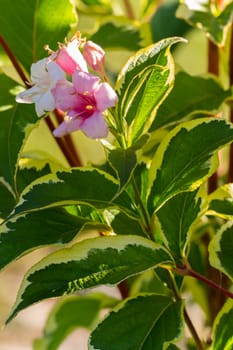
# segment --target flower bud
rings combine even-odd
[[[60,49],[51,55],[51,59],[55,60],[55,61],[65,73],[72,75],[76,69],[78,70],[87,72],[88,71],[87,67],[86,62],[78,47],[79,46],[79,42],[77,38],[75,38],[66,45],[61,45]]]
[[[103,49],[98,45],[91,41],[87,41],[84,45],[83,50],[83,55],[85,59],[91,68],[96,71],[102,73],[104,72],[104,67],[105,53]]]

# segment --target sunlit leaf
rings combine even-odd
[[[233,221],[229,221],[229,222],[222,226],[221,228],[214,237],[211,242],[209,246],[209,250],[210,256],[209,255],[211,265],[224,273],[230,278],[233,279],[233,257],[232,253],[233,245]]]
[[[32,1],[22,0],[18,1],[10,0],[8,1],[0,1],[0,31],[15,55],[26,69],[28,70],[32,63],[39,59],[48,56],[44,49],[45,44],[49,44],[52,49],[56,50],[57,46],[57,42],[61,42],[69,32],[72,24],[77,21],[73,6],[69,0],[30,0]]]
[[[8,319],[7,323],[21,310],[34,303],[43,299],[59,296],[83,290],[103,284],[114,285],[128,277],[144,271],[162,264],[172,264],[172,259],[165,249],[147,239],[137,236],[128,235],[124,236],[101,237],[85,240],[75,244],[71,247],[62,249],[55,252],[46,257],[32,267],[25,276],[19,291],[16,302],[11,314]]]
[[[214,324],[213,341],[211,348],[211,350],[231,350],[233,346],[233,343],[232,330],[231,326],[233,322],[233,303],[232,299],[229,299],[225,304],[223,307],[215,320]]]
[[[213,163],[214,152],[233,140],[233,127],[223,119],[205,118],[181,124],[166,136],[158,148],[153,160],[150,170],[150,178],[152,185],[148,199],[150,213],[157,210],[170,198],[179,193],[186,191],[192,191],[199,187],[216,169],[218,164],[215,158]]]
[[[210,194],[208,199],[209,201],[209,207],[208,214],[212,215],[216,215],[228,220],[229,220],[233,219],[233,185],[232,183],[221,186],[217,190]]]
[[[119,94],[119,101],[117,107],[118,119],[121,126],[126,136],[127,141],[129,145],[133,144],[142,134],[147,132],[153,121],[157,110],[159,106],[167,96],[173,86],[174,78],[174,65],[170,50],[171,45],[185,40],[181,38],[173,37],[161,41],[146,48],[140,50],[129,59],[119,74],[116,86]]]

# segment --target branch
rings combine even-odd
[[[232,293],[226,289],[216,283],[204,276],[193,270],[189,266],[185,265],[181,265],[177,264],[177,266],[175,270],[176,273],[184,276],[188,276],[193,277],[204,283],[210,287],[216,290],[218,290],[226,296],[231,298],[232,300],[233,298],[233,293]]]

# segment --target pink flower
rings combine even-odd
[[[73,76],[72,83],[68,82],[59,82],[52,91],[55,99],[56,108],[60,109],[67,113],[64,121],[54,130],[54,134],[57,138],[66,134],[81,129],[89,138],[102,138],[107,136],[108,130],[108,126],[104,118],[103,112],[107,109],[115,105],[117,101],[117,96],[115,92],[108,83],[101,83],[99,78],[88,73],[79,71],[75,71]]]
[[[54,98],[50,90],[55,87],[57,81],[65,79],[65,74],[57,64],[48,58],[45,58],[31,65],[31,77],[32,87],[20,93],[16,97],[16,101],[19,103],[35,103],[36,112],[39,117],[46,113],[46,112],[54,110],[55,106]]]
[[[61,45],[60,49],[52,54],[50,57],[50,59],[54,60],[62,69],[65,73],[72,75],[76,69],[79,70],[87,72],[88,71],[86,62],[78,47],[79,47],[79,42],[77,38],[76,38],[72,40],[66,45]]]
[[[105,53],[103,49],[98,45],[91,41],[87,41],[84,46],[83,49],[83,55],[90,67],[96,71],[98,71],[102,73],[104,69]]]

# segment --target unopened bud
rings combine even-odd
[[[98,45],[91,41],[87,41],[84,46],[83,49],[83,55],[86,61],[91,68],[96,71],[102,73],[104,72],[104,68],[105,54],[104,50]]]

